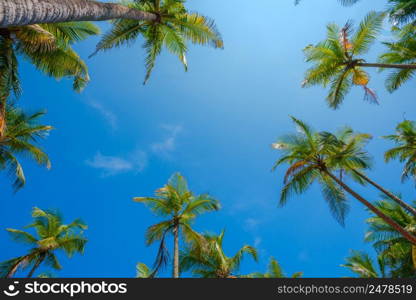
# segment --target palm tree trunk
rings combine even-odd
[[[4,42],[1,55],[7,59],[3,62],[3,66],[0,69],[1,80],[0,85],[0,142],[4,136],[6,129],[6,115],[7,101],[10,95],[10,89],[9,82],[11,77],[12,69],[11,55],[13,50],[13,43],[10,34],[9,30],[5,29],[0,29],[0,34]],[[8,71],[9,75],[5,75]]]
[[[414,244],[412,247],[412,259],[414,268],[416,271],[416,247]]]
[[[36,262],[30,271],[27,277],[28,278],[32,278],[33,275],[35,271],[40,265],[42,263],[46,256],[45,254],[40,254],[40,255]]]
[[[130,8],[124,5],[113,3],[106,3],[90,0],[0,0],[0,27],[7,27],[46,23],[55,23],[73,21],[98,21],[114,19],[128,19],[154,21],[158,19],[156,14],[141,11],[136,9]]]
[[[416,237],[411,234],[403,228],[397,223],[372,204],[366,200],[353,190],[347,185],[334,175],[327,170],[323,170],[323,172],[336,182],[340,186],[347,192],[363,204],[370,210],[379,217],[392,227],[397,231],[405,238],[414,245],[416,245]]]
[[[5,278],[11,278],[16,272],[20,266],[21,264],[25,263],[26,259],[27,261],[29,257],[29,255],[25,256],[24,256],[17,259],[15,263],[11,266],[7,273],[4,277]]]
[[[412,214],[416,217],[416,209],[407,203],[405,202],[395,195],[387,190],[386,190],[375,182],[373,181],[365,175],[358,171],[354,170],[353,171],[353,172],[366,181],[378,189],[383,193],[400,205],[404,209]]]
[[[0,96],[0,142],[3,138],[5,133],[6,127],[6,114],[7,96]]]
[[[174,249],[173,268],[173,278],[179,278],[179,223],[175,223],[173,231],[174,235]]]
[[[376,63],[357,63],[356,66],[367,67],[384,68],[403,69],[416,69],[416,64],[394,64]]]

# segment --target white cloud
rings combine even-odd
[[[163,125],[161,126],[167,133],[167,135],[163,141],[154,143],[151,145],[151,149],[155,154],[166,157],[169,157],[170,153],[176,149],[176,144],[177,136],[183,131],[183,127],[180,125]]]
[[[118,119],[116,115],[113,112],[106,108],[100,103],[92,100],[87,102],[90,107],[91,107],[100,113],[113,130],[117,129]]]
[[[104,155],[100,152],[97,152],[93,158],[85,161],[86,165],[102,171],[102,176],[105,177],[117,175],[122,173],[133,172],[137,173],[143,171],[147,166],[148,160],[148,156],[152,154],[159,156],[162,158],[170,158],[170,154],[176,149],[176,141],[178,134],[183,131],[183,127],[179,125],[162,125],[162,127],[167,134],[161,142],[157,142],[150,145],[150,149],[145,151],[139,150],[133,152],[127,155],[122,156]],[[114,120],[110,116],[108,120]],[[97,107],[101,107],[99,104]]]
[[[108,156],[104,155],[99,152],[91,159],[86,161],[86,164],[91,167],[102,171],[102,176],[106,177],[128,172],[139,172],[143,171],[147,164],[147,156],[145,152],[141,151],[136,151],[127,157],[113,156]]]

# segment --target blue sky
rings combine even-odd
[[[301,50],[307,45],[323,39],[327,22],[343,24],[349,19],[360,20],[372,9],[382,9],[385,1],[365,1],[350,8],[343,8],[334,0],[305,1],[295,7],[292,0],[274,0],[250,1],[190,0],[188,7],[215,19],[225,41],[225,50],[191,47],[188,59],[190,69],[186,74],[175,57],[163,53],[147,86],[141,85],[144,75],[144,54],[139,41],[135,46],[112,51],[87,59],[98,39],[91,39],[78,45],[77,49],[89,64],[92,81],[82,94],[73,93],[69,80],[58,82],[41,75],[25,62],[20,65],[24,91],[19,104],[29,110],[48,109],[44,122],[56,128],[43,144],[51,159],[53,168],[49,171],[38,167],[30,161],[23,160],[28,182],[25,188],[16,194],[12,193],[8,179],[1,175],[0,228],[20,228],[31,222],[30,213],[32,207],[60,209],[68,222],[77,217],[82,217],[90,227],[85,233],[89,240],[85,253],[69,259],[61,255],[63,270],[54,274],[61,277],[134,277],[136,262],[152,263],[157,249],[144,246],[144,232],[148,226],[157,222],[148,209],[132,201],[133,196],[153,195],[154,190],[163,185],[173,172],[179,171],[188,179],[190,187],[195,193],[209,193],[221,201],[222,211],[202,216],[195,225],[199,231],[217,232],[226,227],[225,249],[231,255],[244,244],[255,245],[260,251],[260,263],[244,260],[240,273],[264,270],[271,255],[278,259],[288,274],[302,270],[306,277],[335,277],[351,275],[340,266],[351,249],[372,251],[370,246],[363,242],[367,212],[351,198],[351,210],[344,229],[333,220],[317,186],[303,195],[293,197],[286,207],[278,208],[277,204],[283,177],[283,167],[272,173],[271,168],[278,155],[270,146],[279,136],[294,130],[288,115],[302,119],[317,129],[334,130],[347,124],[359,131],[373,134],[374,138],[368,148],[374,157],[374,170],[370,173],[371,177],[389,189],[402,192],[408,200],[413,199],[414,187],[412,183],[400,184],[400,163],[383,164],[382,154],[390,145],[379,137],[393,132],[396,123],[405,118],[415,119],[413,105],[415,86],[408,84],[394,94],[386,93],[384,86],[384,74],[373,72],[370,86],[379,94],[379,107],[362,101],[362,90],[354,88],[338,111],[329,110],[324,100],[327,92],[320,88],[301,89],[300,84],[307,66]],[[23,254],[27,248],[11,241],[3,229],[0,233],[1,248],[0,261]],[[377,200],[378,191],[356,187],[359,192],[370,200]],[[368,58],[373,58],[384,49],[378,44]]]

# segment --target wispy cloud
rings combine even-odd
[[[113,130],[117,129],[118,125],[118,119],[116,115],[110,110],[105,107],[100,103],[94,100],[91,100],[87,102],[90,107],[91,107],[101,114],[102,116],[111,127],[112,131]]]
[[[147,156],[145,152],[141,151],[136,151],[126,157],[116,156],[109,156],[101,154],[101,152],[97,152],[92,159],[86,160],[86,164],[91,167],[102,171],[102,176],[105,177],[117,175],[123,173],[130,172],[134,172],[138,173],[144,170],[147,164]]]
[[[177,141],[177,136],[183,131],[183,127],[180,125],[166,125],[166,124],[161,126],[162,128],[166,133],[166,137],[160,142],[153,143],[151,146],[151,151],[158,155],[165,157],[170,157],[171,152],[172,152],[177,149],[176,148]]]
[[[175,151],[177,147],[176,143],[177,137],[183,130],[182,125],[162,125],[161,127],[165,132],[165,138],[160,142],[156,142],[149,145],[145,151],[139,150],[132,152],[127,155],[103,155],[100,151],[95,154],[94,157],[85,161],[87,166],[100,170],[102,173],[102,177],[107,177],[129,172],[134,172],[138,173],[143,171],[147,167],[148,161],[148,157],[152,155],[156,155],[162,158],[169,159],[173,151]],[[111,117],[112,113],[108,113],[109,121],[113,120],[115,125],[115,119]],[[101,109],[101,105],[96,105],[97,109]]]

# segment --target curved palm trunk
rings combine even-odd
[[[365,175],[358,171],[354,170],[353,171],[353,172],[366,181],[375,187],[390,198],[400,205],[404,209],[412,214],[416,217],[416,209],[407,203],[405,202],[395,195],[382,187],[375,182],[373,181]]]
[[[28,278],[32,278],[33,275],[35,271],[40,265],[42,263],[46,256],[45,254],[41,254],[32,268],[29,273],[27,277]]]
[[[25,256],[18,258],[15,264],[13,264],[7,273],[4,278],[11,278],[16,272],[20,266],[21,264],[25,263],[25,261],[30,257],[28,256]]]
[[[174,249],[173,268],[173,278],[179,278],[179,225],[177,222],[174,226],[173,232],[174,234]]]
[[[372,204],[366,200],[353,190],[347,185],[334,175],[327,170],[323,170],[323,172],[336,182],[340,186],[347,192],[363,204],[370,210],[379,217],[401,234],[405,238],[414,245],[416,245],[416,237],[411,234],[402,227],[392,219],[386,215],[380,210]]]
[[[20,261],[16,263],[10,268],[10,269],[4,277],[5,278],[11,278],[16,272],[18,268],[22,262]]]
[[[416,64],[394,64],[376,63],[357,63],[356,66],[367,67],[384,68],[403,69],[407,69],[405,70],[412,69],[416,69]]]
[[[98,21],[114,19],[125,19],[146,20],[151,21],[159,18],[154,14],[145,12],[119,4],[113,3],[106,3],[89,0],[0,0],[0,27],[7,27],[46,23],[55,23],[73,21]]]

